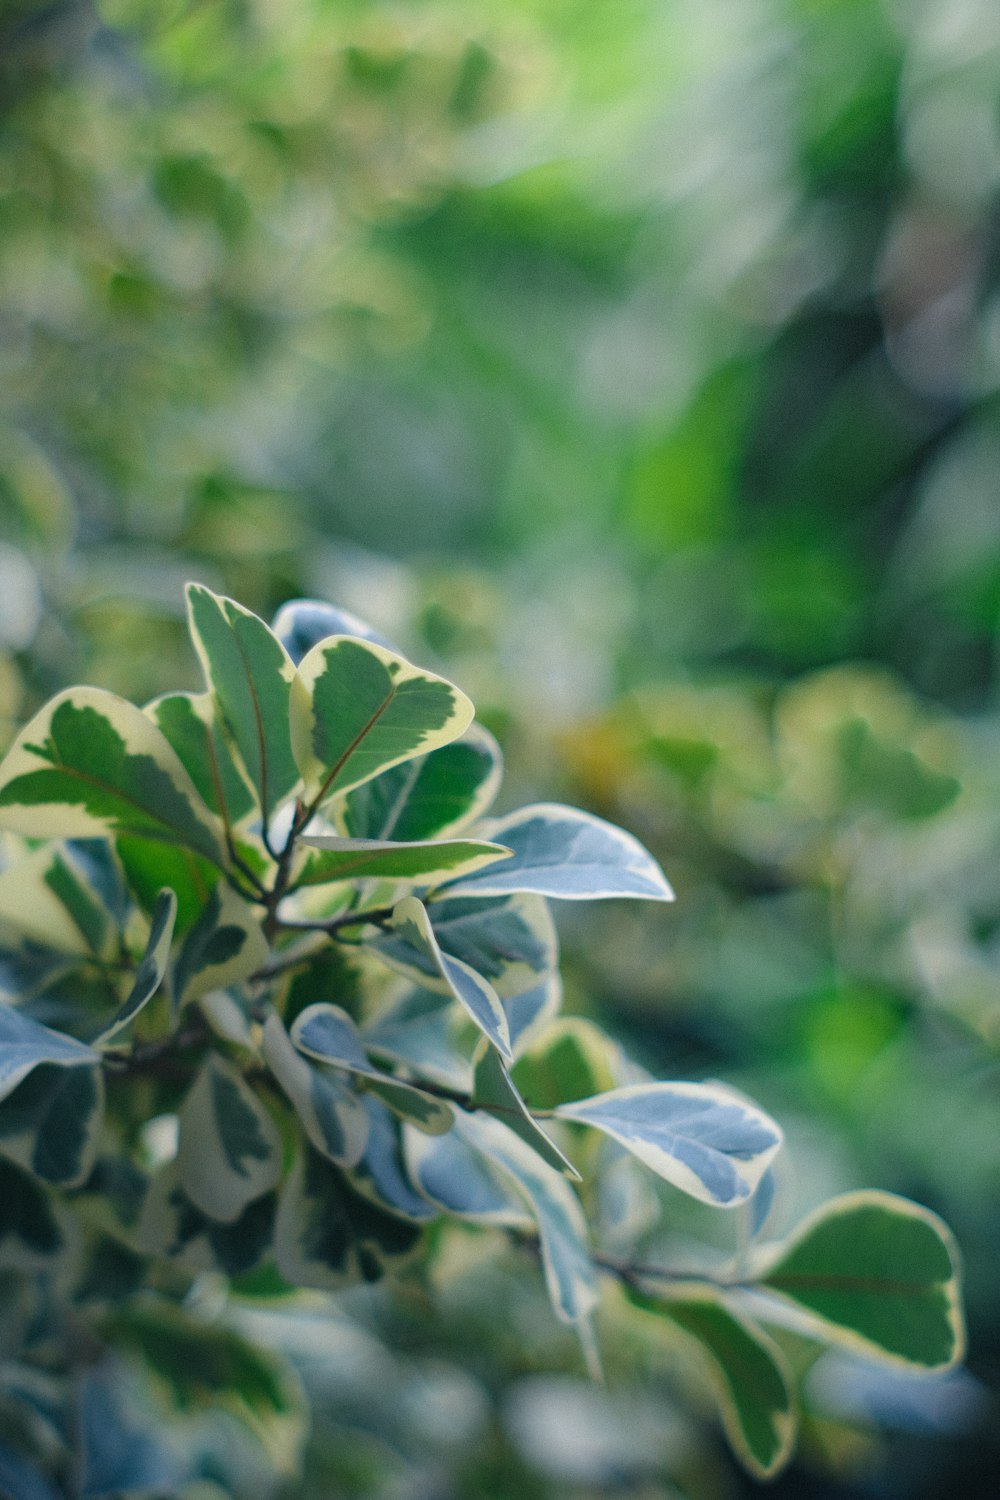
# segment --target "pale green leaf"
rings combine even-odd
[[[281,1142],[276,1126],[255,1093],[236,1070],[216,1056],[208,1056],[180,1110],[177,1165],[179,1182],[188,1198],[207,1216],[228,1224],[238,1219],[249,1203],[275,1187],[281,1172]]]
[[[570,807],[554,804],[539,804],[482,824],[479,832],[514,851],[509,861],[455,882],[454,895],[496,896],[519,891],[531,892],[551,898],[585,900],[624,897],[670,901],[674,894],[655,860],[637,839],[619,828],[592,815]]]
[[[304,834],[297,842],[316,852],[309,855],[295,877],[296,885],[311,885],[336,881],[371,879],[406,882],[421,886],[433,886],[463,874],[471,873],[504,857],[506,851],[500,845],[474,840],[399,842],[347,838],[324,834]]]

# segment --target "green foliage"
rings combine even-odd
[[[191,634],[207,676],[204,696],[159,698],[142,711],[113,693],[71,688],[37,714],[0,764],[0,821],[10,830],[4,879],[21,894],[3,915],[12,944],[60,971],[57,1009],[27,983],[0,1006],[1,1269],[37,1309],[11,1359],[24,1379],[93,1380],[116,1488],[140,1492],[196,1479],[191,1463],[136,1439],[134,1419],[107,1394],[120,1360],[181,1425],[194,1412],[230,1413],[259,1436],[277,1472],[294,1472],[305,1427],[299,1383],[278,1352],[262,1352],[239,1328],[247,1297],[349,1289],[390,1276],[434,1283],[467,1225],[488,1229],[540,1258],[552,1311],[578,1338],[588,1369],[598,1372],[604,1284],[622,1283],[637,1308],[684,1332],[702,1353],[735,1454],[758,1476],[775,1473],[793,1450],[798,1398],[791,1369],[777,1345],[791,1318],[807,1338],[862,1347],[873,1358],[938,1370],[956,1362],[963,1346],[957,1264],[949,1233],[933,1214],[885,1193],[834,1199],[778,1244],[759,1243],[781,1130],[756,1104],[719,1083],[652,1083],[591,1023],[559,1017],[558,948],[544,899],[672,898],[650,853],[604,820],[550,803],[486,821],[500,758],[459,689],[360,634],[301,641],[296,661],[262,619],[200,585],[189,590]],[[603,1185],[635,1163],[671,1185],[658,1210],[666,1224],[684,1201],[724,1213],[748,1204],[751,1239],[726,1263],[691,1272],[639,1258],[640,1233],[609,1235]],[[101,1455],[67,1416],[47,1447],[22,1430],[4,1438],[0,1459],[34,1468],[61,1495]],[[63,909],[46,955],[35,899]],[[285,606],[282,629],[294,636],[296,606]]]

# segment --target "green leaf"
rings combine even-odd
[[[575,1180],[580,1181],[580,1173],[551,1140],[539,1123],[534,1120],[497,1052],[484,1040],[480,1046],[474,1064],[473,1104],[498,1116],[508,1127],[531,1147],[549,1166]]]
[[[274,1467],[290,1475],[297,1472],[306,1431],[306,1410],[300,1383],[291,1366],[278,1351],[248,1340],[221,1322],[210,1322],[161,1299],[132,1300],[110,1316],[106,1331],[113,1335],[115,1344],[138,1352],[158,1380],[173,1409],[197,1417],[210,1410],[227,1410],[257,1437]]]
[[[555,1108],[565,1101],[611,1090],[619,1077],[617,1050],[611,1040],[592,1022],[580,1017],[558,1017],[517,1061],[513,1070],[513,1081],[527,1101],[535,1108]]]
[[[154,843],[144,838],[120,837],[114,842],[131,893],[140,907],[152,917],[160,891],[165,887],[173,888],[177,897],[178,908],[175,926],[175,937],[187,933],[203,911],[221,877],[219,869],[187,848]]]
[[[281,1142],[275,1123],[241,1075],[217,1056],[208,1056],[180,1110],[177,1165],[180,1185],[191,1202],[209,1217],[228,1224],[239,1218],[250,1202],[271,1190],[279,1179],[281,1167]]]
[[[480,725],[472,723],[460,739],[388,770],[348,794],[340,816],[344,829],[351,837],[408,841],[444,838],[473,823],[488,811],[499,789],[502,776],[502,755],[494,737]]]
[[[97,837],[125,833],[188,847],[222,868],[225,863],[220,829],[166,738],[142,711],[113,694],[96,688],[78,687],[59,694],[23,729],[0,766],[0,825],[36,837]]]
[[[183,1005],[215,988],[221,988],[244,981],[262,965],[268,957],[269,949],[261,924],[261,916],[223,882],[212,890],[201,915],[185,937],[174,967],[174,994],[177,1005]]]
[[[0,1260],[4,1264],[35,1264],[38,1259],[56,1256],[64,1247],[64,1237],[52,1209],[48,1195],[32,1178],[13,1165],[0,1161]]]
[[[420,1227],[395,1213],[388,1213],[351,1188],[343,1175],[318,1153],[307,1149],[298,1161],[281,1195],[275,1234],[275,1259],[281,1275],[293,1285],[335,1290],[358,1281],[376,1281],[388,1269],[405,1260],[420,1242]]]
[[[361,1160],[367,1140],[369,1125],[368,1115],[358,1094],[341,1080],[333,1070],[312,1064],[294,1047],[278,1015],[272,1014],[265,1023],[262,1043],[265,1060],[278,1083],[292,1104],[309,1140],[316,1149],[338,1165],[352,1168]]]
[[[107,1042],[134,1019],[156,992],[166,974],[177,909],[177,899],[173,889],[165,888],[159,892],[153,913],[149,937],[128,997],[111,1021],[103,1028],[95,1039],[94,1044],[101,1045]]]
[[[75,1067],[100,1063],[100,1055],[80,1042],[37,1023],[9,1004],[0,1004],[0,1099],[6,1098],[32,1070],[41,1064],[53,1064],[62,1067]]]
[[[783,1141],[779,1126],[740,1095],[717,1084],[679,1083],[636,1084],[576,1102],[557,1106],[557,1117],[595,1127],[616,1140],[658,1175],[701,1202],[730,1208],[748,1200]]]
[[[17,1089],[0,1102],[0,1153],[50,1184],[66,1187],[77,1186],[86,1179],[96,1160],[104,1112],[104,1083],[99,1068],[68,1068],[44,1063],[21,1082]]]
[[[316,1004],[301,1012],[291,1027],[291,1038],[295,1046],[307,1056],[327,1065],[338,1067],[365,1079],[367,1087],[377,1094],[396,1113],[421,1129],[437,1135],[449,1129],[453,1121],[453,1110],[449,1104],[433,1097],[416,1086],[388,1075],[369,1061],[361,1038],[351,1018],[341,1008],[328,1004]]]
[[[51,863],[44,877],[46,884],[66,910],[89,951],[99,957],[105,955],[113,938],[113,928],[110,914],[75,866],[58,848],[52,855]]]
[[[725,1305],[720,1295],[710,1288],[695,1284],[680,1284],[656,1298],[631,1290],[628,1298],[635,1306],[669,1319],[697,1341],[707,1365],[716,1392],[721,1417],[728,1439],[745,1466],[759,1478],[770,1478],[782,1468],[791,1454],[796,1432],[797,1414],[791,1373],[780,1349],[753,1321]]]
[[[448,992],[458,1000],[477,1025],[507,1061],[511,1059],[508,1022],[501,1003],[492,986],[467,964],[442,952],[436,938],[427,910],[416,897],[405,897],[396,905],[390,925],[371,946],[371,950],[391,965],[429,988]]]
[[[190,629],[209,689],[238,750],[266,820],[298,786],[299,774],[292,752],[289,728],[289,695],[295,669],[282,644],[261,619],[233,601],[194,583],[187,590]]]
[[[470,873],[505,856],[506,851],[499,845],[474,840],[428,841],[401,843],[364,839],[349,839],[334,835],[315,834],[300,836],[298,843],[318,852],[309,856],[295,879],[296,885],[311,885],[343,880],[379,879],[396,881],[403,880],[423,886],[437,885],[460,874]]]
[[[756,1274],[761,1285],[819,1320],[833,1341],[912,1366],[943,1370],[960,1360],[964,1349],[964,1329],[960,1303],[958,1252],[947,1226],[933,1213],[905,1199],[875,1191],[845,1194],[818,1208],[784,1244],[765,1252],[767,1258]]]
[[[674,895],[656,861],[634,836],[590,814],[554,803],[529,806],[505,817],[484,822],[480,831],[514,851],[511,860],[460,880],[451,887],[451,895],[496,896],[524,890],[552,898],[584,900],[624,897],[670,901]]]
[[[213,699],[209,693],[197,694],[175,692],[160,697],[147,704],[144,711],[155,722],[174,749],[207,806],[221,816],[224,824],[232,828],[255,812],[257,805],[255,795],[242,770],[238,767],[220,727]]]
[[[291,688],[292,746],[305,783],[307,800],[317,805],[335,793],[348,791],[395,765],[456,739],[466,730],[474,715],[473,705],[457,688],[438,676],[417,669],[401,657],[371,643],[343,635],[318,644],[302,659]]]

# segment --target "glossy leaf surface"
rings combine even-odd
[[[635,837],[595,816],[558,804],[539,804],[486,823],[482,829],[486,836],[511,848],[514,856],[503,865],[457,881],[452,889],[454,895],[496,896],[522,891],[553,898],[583,900],[624,897],[670,901],[674,894],[655,860]]]
[[[716,1084],[653,1083],[629,1086],[556,1108],[557,1117],[597,1127],[627,1148],[657,1174],[700,1201],[728,1207],[747,1201],[782,1142],[781,1132],[772,1120],[737,1094]]]

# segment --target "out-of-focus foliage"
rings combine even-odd
[[[800,1194],[878,1183],[930,1202],[955,1224],[969,1270],[972,1378],[929,1397],[817,1368],[815,1439],[786,1486],[817,1494],[815,1472],[838,1473],[851,1494],[992,1492],[1000,1313],[992,1266],[997,1229],[996,674],[1000,565],[997,459],[1000,19],[990,0],[627,0],[612,7],[553,0],[417,3],[7,3],[0,12],[0,713],[5,739],[49,691],[81,678],[139,699],[191,676],[178,605],[180,579],[196,574],[266,612],[290,593],[336,598],[403,642],[436,653],[504,740],[512,800],[566,795],[637,830],[672,872],[680,901],[656,924],[605,908],[600,923],[563,922],[570,1007],[622,1028],[659,1072],[720,1074],[787,1119]],[[313,1456],[318,1487],[374,1495],[417,1474],[463,1494],[560,1494],[670,1473],[685,1494],[723,1494],[725,1470],[673,1411],[662,1385],[643,1407],[629,1351],[609,1363],[609,1394],[553,1376],[529,1290],[499,1269],[490,1328],[460,1290],[446,1331],[419,1306],[369,1302],[340,1316],[342,1380],[312,1347],[303,1358],[329,1392],[331,1453]],[[586,1474],[550,1440],[569,1417],[594,1437]],[[419,1415],[405,1400],[371,1432],[377,1392],[429,1390]],[[869,1420],[877,1410],[903,1435],[882,1460]],[[472,1235],[465,1283],[478,1290],[485,1276]]]

